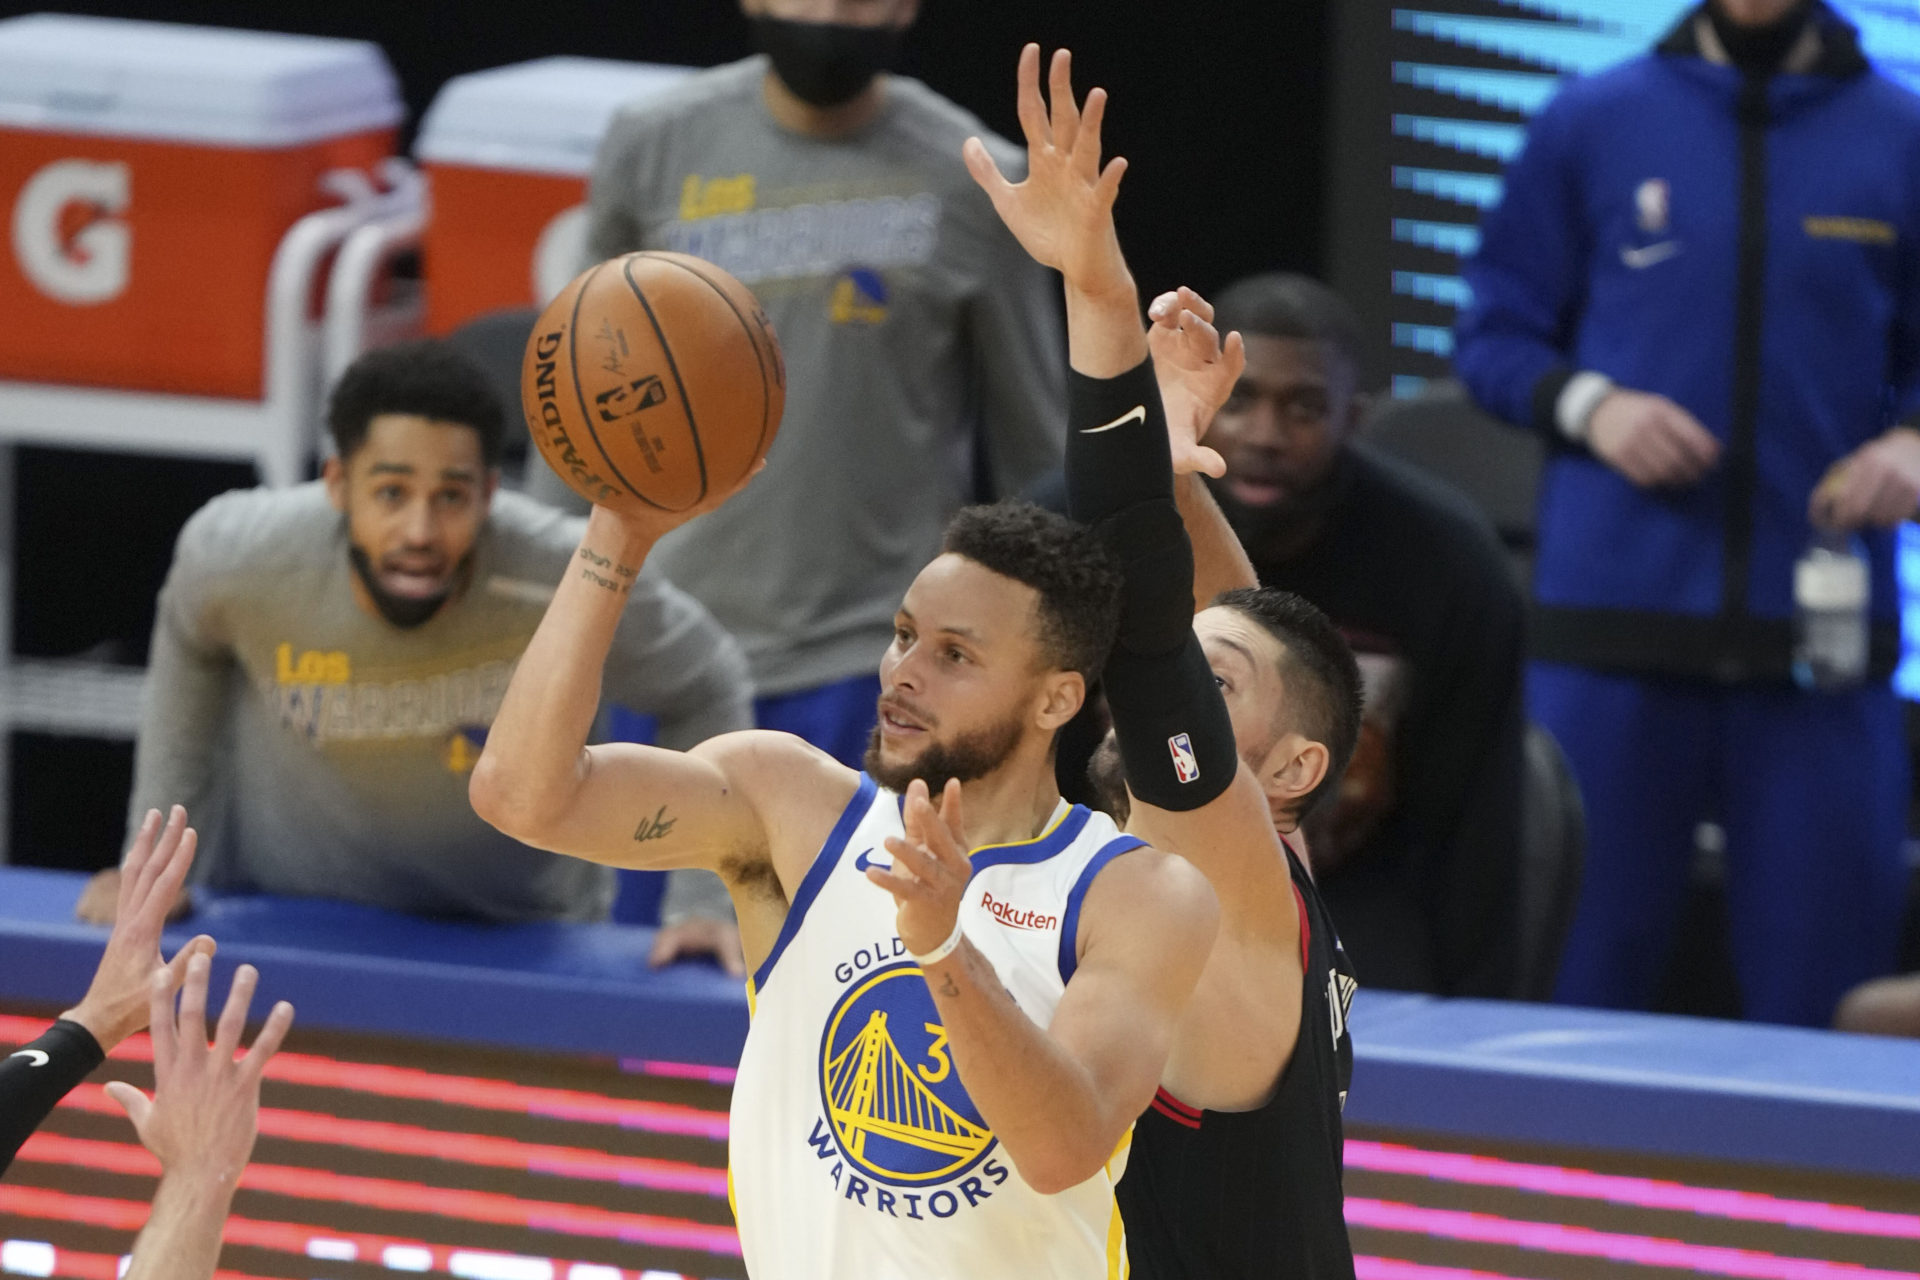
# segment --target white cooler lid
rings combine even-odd
[[[395,77],[381,49],[370,42],[108,18],[35,14],[0,21],[0,128],[69,132],[218,145],[262,147],[291,146],[397,124],[404,113]]]
[[[447,82],[424,115],[414,151],[419,161],[574,176],[587,176],[602,136],[619,108],[661,90],[692,72],[688,67],[563,56],[540,59],[455,77]]]

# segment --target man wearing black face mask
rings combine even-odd
[[[1014,494],[1061,458],[1057,424],[1066,409],[1057,289],[1007,232],[960,162],[963,141],[981,135],[1010,174],[1023,171],[1024,155],[919,82],[886,72],[917,10],[917,0],[742,0],[759,55],[700,74],[620,115],[604,139],[591,185],[589,249],[594,260],[637,249],[679,250],[717,262],[752,287],[769,312],[791,369],[785,415],[764,476],[722,509],[670,535],[653,554],[664,575],[701,601],[743,643],[754,673],[761,726],[791,731],[857,767],[876,719],[875,657],[891,642],[893,608],[918,569],[937,552],[944,521],[976,492],[976,473],[996,495]]]
[[[604,918],[615,893],[611,869],[559,861],[506,839],[471,812],[466,785],[508,681],[578,540],[579,523],[516,493],[496,492],[504,415],[484,375],[447,347],[421,343],[367,353],[344,373],[330,399],[329,424],[337,450],[320,483],[226,493],[195,514],[182,531],[158,605],[131,805],[132,822],[174,800],[192,805],[204,835],[195,881],[214,889],[347,899],[399,911],[498,920]],[[688,746],[749,724],[749,685],[741,650],[697,603],[661,580],[632,582],[604,692],[611,701],[659,716],[659,739]],[[111,917],[117,872],[104,873],[82,901],[82,918]]]
[[[1247,278],[1228,287],[1217,301],[1217,326],[1244,335],[1247,368],[1204,438],[1227,462],[1226,476],[1208,484],[1239,535],[1263,585],[1296,593],[1325,611],[1352,645],[1367,680],[1361,739],[1336,800],[1306,831],[1315,876],[1361,978],[1368,986],[1482,996],[1512,995],[1520,831],[1522,598],[1491,527],[1462,497],[1354,440],[1369,399],[1359,389],[1359,323],[1345,301],[1311,278],[1277,274]]]

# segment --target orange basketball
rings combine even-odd
[[[533,439],[543,457],[574,490],[596,504],[631,512],[686,510],[715,492],[725,492],[750,472],[772,443],[785,404],[783,357],[767,316],[752,293],[725,271],[699,258],[669,252],[637,252],[603,262],[578,276],[544,309],[528,342],[522,373],[523,406]]]

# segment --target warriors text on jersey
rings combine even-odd
[[[1297,1042],[1268,1102],[1253,1111],[1233,1113],[1196,1110],[1162,1090],[1136,1124],[1124,1180],[1119,1188],[1133,1273],[1140,1280],[1353,1280],[1355,1269],[1343,1215],[1341,1114],[1351,1075],[1352,1053],[1346,1018],[1357,982],[1325,907],[1308,875],[1289,848],[1287,854],[1300,915],[1304,984]]]
[[[987,1276],[1110,1277],[1124,1268],[1125,1243],[1113,1190],[1125,1161],[1125,1140],[1104,1171],[1064,1193],[1043,1197],[1025,1183],[968,1096],[955,1068],[931,993],[895,931],[896,903],[864,875],[867,866],[891,861],[883,840],[903,833],[899,798],[863,776],[860,787],[804,877],[771,954],[752,979],[753,1017],[732,1099],[730,1173],[745,1263],[756,1280],[965,1280]],[[1028,1016],[1045,1027],[1074,972],[1079,914],[1086,891],[1105,864],[1143,843],[1119,834],[1108,818],[1062,802],[1046,831],[1031,841],[978,849],[960,916],[968,937]]]

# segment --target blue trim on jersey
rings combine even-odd
[[[1145,841],[1133,836],[1122,835],[1108,842],[1089,860],[1069,893],[1062,921],[1059,944],[1058,968],[1063,983],[1070,982],[1077,967],[1077,934],[1080,911],[1087,891],[1101,870],[1116,857],[1145,846]]]
[[[1075,804],[1052,828],[1030,841],[983,847],[970,855],[973,876],[990,867],[1011,864],[1032,864],[1044,861],[1064,851],[1080,834],[1091,817],[1091,810]]]
[[[877,790],[876,782],[863,772],[857,790],[826,839],[795,893],[780,931],[767,958],[752,977],[752,990],[757,993],[763,992],[766,981],[778,960],[797,933],[807,912],[844,852],[845,847],[870,808]]]

